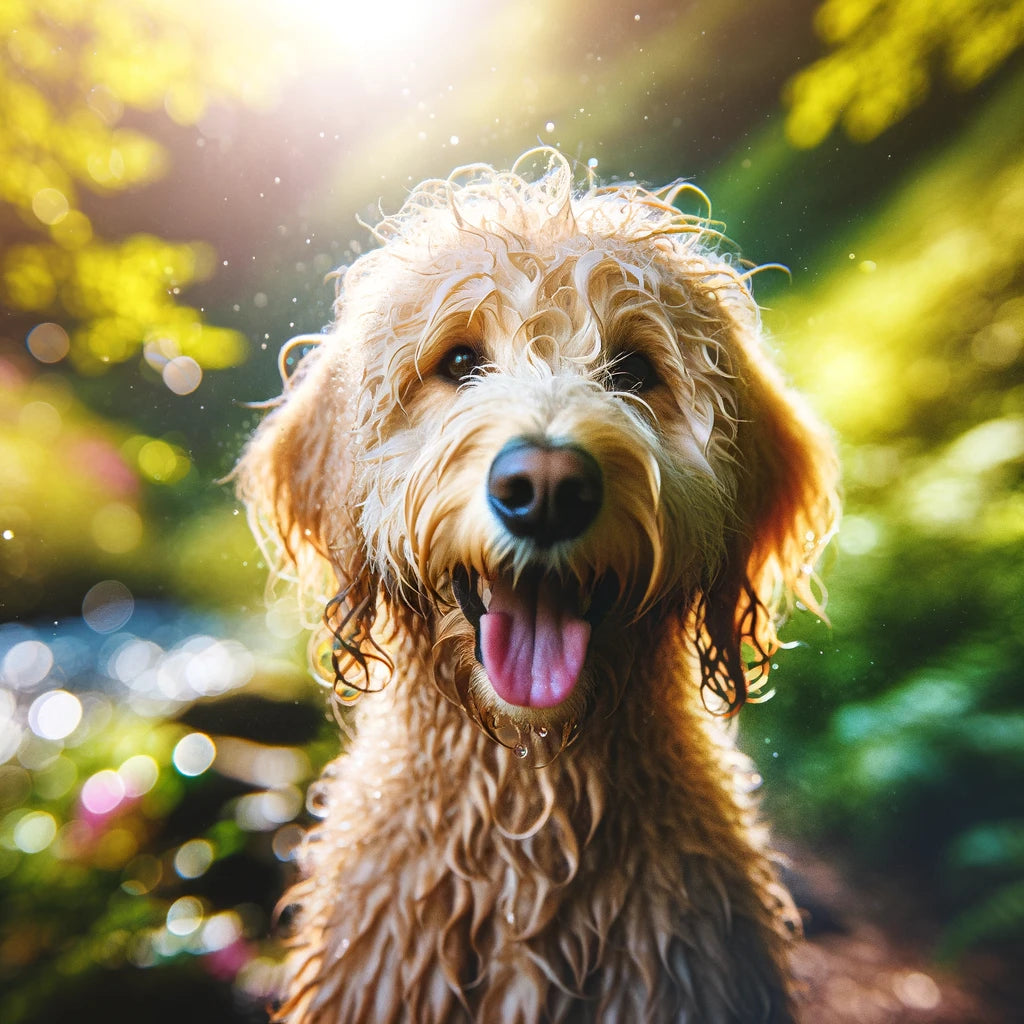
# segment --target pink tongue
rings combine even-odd
[[[575,615],[575,598],[552,577],[520,579],[517,587],[505,580],[493,582],[490,609],[480,619],[480,636],[483,664],[495,692],[508,703],[524,707],[545,708],[557,706],[570,695],[576,684],[585,659],[590,635],[590,625]]]

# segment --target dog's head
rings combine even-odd
[[[548,168],[535,180],[478,166],[415,190],[401,211],[376,227],[381,247],[359,258],[340,278],[336,322],[287,383],[281,405],[266,419],[239,464],[240,494],[306,580],[326,566],[340,590],[328,607],[332,673],[350,687],[373,685],[373,662],[387,663],[395,636],[425,623],[435,646],[437,683],[492,732],[497,716],[542,731],[579,719],[593,704],[622,696],[603,692],[638,650],[666,629],[689,632],[699,657],[705,689],[725,711],[746,699],[750,662],[763,663],[774,649],[776,614],[795,597],[814,609],[813,566],[834,525],[836,460],[824,431],[783,384],[767,357],[745,275],[708,245],[714,234],[671,206],[676,191],[649,192],[635,186],[574,192],[571,171],[562,156],[547,150]]]

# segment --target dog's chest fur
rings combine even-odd
[[[622,1020],[740,1022],[787,1020],[784,985],[763,950],[783,947],[776,908],[764,905],[764,894],[773,892],[773,874],[741,794],[743,765],[706,715],[680,701],[678,684],[626,695],[612,729],[585,731],[581,741],[545,768],[531,768],[481,732],[423,680],[402,679],[398,674],[384,694],[364,699],[355,740],[316,785],[326,814],[301,853],[304,878],[289,895],[299,906],[301,943],[292,953],[291,1008],[303,1022],[408,1021],[591,1021]],[[645,669],[644,680],[663,678],[672,669],[663,664],[661,673]]]

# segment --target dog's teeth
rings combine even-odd
[[[485,608],[489,609],[490,602],[491,602],[492,593],[489,586],[484,585],[481,590],[481,599]]]

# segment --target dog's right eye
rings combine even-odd
[[[659,383],[658,373],[649,359],[643,354],[634,352],[623,355],[614,361],[610,369],[606,386],[611,390],[617,392],[647,392]]]
[[[443,356],[438,366],[438,373],[443,377],[453,382],[458,383],[474,373],[481,365],[483,361],[481,355],[472,346],[463,344],[452,348]]]

